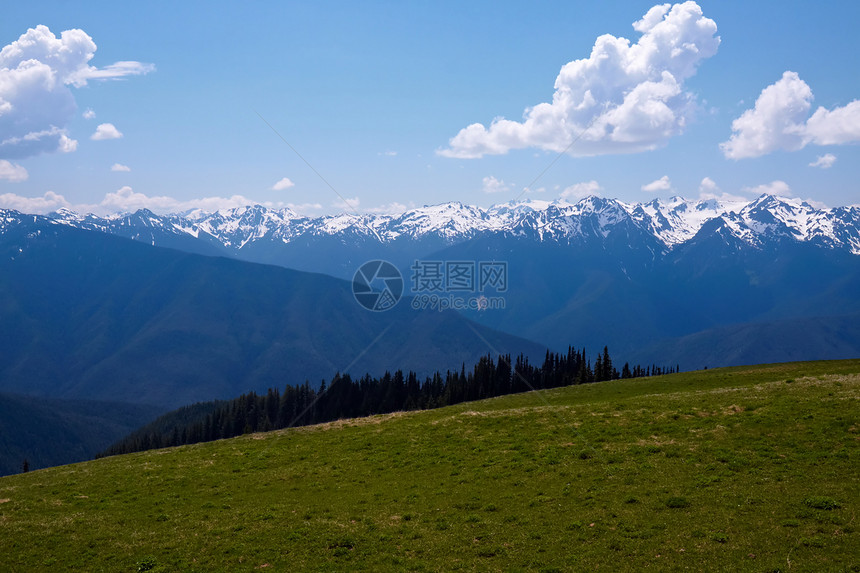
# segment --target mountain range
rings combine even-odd
[[[346,214],[318,217],[303,217],[288,209],[270,209],[259,205],[211,212],[194,211],[163,216],[147,211],[101,217],[61,210],[45,217],[0,211],[0,230],[23,217],[40,226],[72,228],[128,238],[152,246],[326,274],[349,280],[364,261],[378,259],[391,261],[408,281],[414,261],[507,261],[509,280],[504,309],[463,312],[472,320],[558,350],[573,342],[597,351],[606,343],[635,362],[661,361],[670,354],[685,369],[711,365],[727,365],[765,358],[753,348],[731,346],[721,328],[746,333],[743,340],[756,340],[759,327],[773,333],[778,326],[785,344],[766,357],[777,359],[843,358],[860,352],[860,337],[837,325],[860,311],[860,206],[822,209],[797,199],[765,195],[751,201],[677,198],[634,204],[593,196],[571,203],[562,200],[513,202],[484,208],[454,202],[412,209],[400,214]],[[815,345],[803,343],[809,319],[819,326]]]
[[[574,203],[529,201],[482,208],[454,203],[419,208],[397,215],[341,215],[312,218],[258,206],[219,211],[160,215],[145,210],[102,218],[63,210],[44,217],[0,209],[0,390],[6,410],[26,412],[7,430],[3,472],[15,471],[24,456],[39,466],[72,461],[51,449],[56,433],[74,433],[78,458],[122,430],[122,416],[97,417],[99,404],[112,403],[111,411],[135,413],[137,423],[152,413],[198,401],[231,398],[244,392],[329,379],[337,371],[378,374],[397,368],[425,374],[471,364],[487,352],[524,353],[539,362],[547,348],[563,351],[571,344],[595,353],[608,344],[619,363],[677,365],[683,370],[724,365],[860,357],[860,207],[820,209],[798,200],[764,195],[752,201],[688,200],[677,197],[638,204],[591,196]],[[478,310],[414,311],[409,303],[422,295],[411,274],[414,261],[502,261],[508,265],[502,307]],[[393,262],[405,280],[404,300],[386,312],[369,312],[356,303],[349,281],[364,262],[381,259]],[[85,432],[93,424],[105,427],[105,432]]]
[[[60,211],[43,218],[47,222],[127,237],[147,244],[321,273],[350,280],[361,263],[378,258],[393,262],[409,280],[413,261],[507,261],[510,279],[504,309],[483,312],[463,311],[470,319],[558,350],[573,342],[597,351],[605,344],[636,362],[661,361],[669,354],[685,369],[769,359],[844,358],[860,354],[860,337],[836,325],[860,310],[860,206],[818,208],[798,199],[764,195],[753,200],[687,199],[676,197],[634,204],[593,196],[571,203],[563,200],[511,202],[484,209],[455,202],[412,209],[400,214],[346,214],[307,218],[289,210],[251,206],[208,213],[197,211],[161,216],[148,211],[102,217]],[[738,348],[718,333],[724,328],[743,329],[746,342],[779,328],[785,345],[764,355],[753,348]],[[812,345],[805,341],[805,323],[812,318],[823,338]]]
[[[358,375],[404,369],[426,375],[472,363],[490,352],[520,353],[542,359],[546,347],[473,323],[455,311],[413,311],[407,302],[386,313],[369,312],[357,304],[349,282],[329,276],[151,246],[112,235],[73,228],[41,218],[5,212],[0,245],[0,392],[70,399],[104,400],[172,407],[309,381],[315,385],[340,371]]]
[[[797,199],[765,195],[751,201],[709,199],[689,200],[679,197],[634,204],[592,196],[571,204],[564,200],[512,202],[485,209],[456,202],[413,209],[397,215],[383,214],[345,214],[317,217],[300,216],[290,209],[271,209],[257,205],[207,213],[197,210],[181,214],[157,215],[145,209],[129,214],[100,217],[63,210],[48,215],[49,219],[71,226],[114,234],[157,245],[206,254],[231,255],[244,260],[282,265],[349,278],[366,253],[384,254],[399,262],[478,238],[496,236],[526,238],[539,242],[575,245],[604,239],[623,231],[633,241],[652,248],[655,257],[661,257],[686,244],[713,234],[738,248],[766,249],[776,243],[795,242],[860,254],[860,206],[819,209]],[[332,251],[327,258],[307,254],[321,248]]]

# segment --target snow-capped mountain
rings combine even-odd
[[[238,254],[256,243],[302,243],[326,237],[339,239],[346,243],[357,240],[378,244],[428,239],[443,245],[457,244],[480,235],[495,234],[566,243],[577,243],[584,239],[604,240],[619,229],[632,230],[652,236],[668,251],[692,240],[711,222],[707,229],[719,228],[753,248],[784,240],[812,243],[825,248],[838,249],[860,255],[860,207],[817,209],[797,199],[763,195],[752,201],[690,200],[680,197],[637,204],[591,196],[574,203],[563,201],[530,201],[501,204],[485,209],[456,202],[413,209],[398,215],[345,214],[312,218],[301,216],[289,209],[272,210],[261,206],[250,206],[208,213],[197,211],[186,214],[160,216],[146,210],[103,218],[61,210],[49,216],[58,223],[116,234],[154,244],[168,236],[193,238],[219,246],[229,253]]]
[[[0,260],[13,261],[26,257],[31,238],[49,232],[69,238],[103,232],[170,249],[323,273],[350,281],[363,262],[386,259],[399,267],[411,292],[417,292],[412,271],[415,261],[505,261],[508,272],[504,308],[495,313],[467,312],[469,317],[486,325],[549,345],[574,342],[598,349],[607,344],[620,352],[640,352],[661,341],[677,341],[686,356],[702,357],[687,366],[724,364],[735,347],[749,349],[742,360],[794,360],[851,355],[860,345],[860,329],[856,336],[842,327],[860,315],[860,206],[821,209],[796,199],[765,195],[749,201],[693,200],[675,197],[634,204],[594,196],[577,201],[537,201],[513,202],[482,208],[455,202],[412,209],[400,214],[345,214],[317,217],[257,206],[217,211],[159,215],[145,210],[102,218],[63,210],[44,217],[0,210]],[[761,332],[783,331],[778,353],[768,353],[774,344],[758,346]],[[745,339],[723,344],[719,329],[730,327]],[[817,332],[814,351],[806,331]],[[650,360],[649,355],[640,354],[638,361]]]
[[[796,244],[860,255],[860,206],[818,209],[798,199],[764,195],[752,201],[690,200],[679,197],[633,204],[591,195],[574,203],[561,200],[512,202],[484,208],[454,202],[412,209],[400,214],[344,214],[316,217],[302,216],[289,209],[271,209],[257,205],[212,212],[194,211],[182,214],[160,215],[144,209],[133,213],[100,217],[63,209],[45,217],[46,222],[117,235],[152,245],[209,255],[219,255],[325,273],[350,278],[361,261],[382,257],[404,267],[412,261],[474,239],[493,238],[583,248],[595,247],[602,252],[644,251],[648,260],[656,260],[686,246],[709,244],[728,253],[749,249],[761,251]],[[0,232],[15,219],[40,217],[0,210]]]

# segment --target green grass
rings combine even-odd
[[[573,570],[860,571],[860,360],[724,369],[629,381],[619,381],[511,396],[431,411],[373,417],[105,459],[0,479],[0,568],[4,571],[333,571],[568,571]]]

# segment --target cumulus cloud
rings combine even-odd
[[[271,189],[277,191],[284,190],[295,186],[295,182],[294,184],[289,178],[285,177],[278,181],[273,185]]]
[[[769,183],[760,185],[753,187],[747,187],[742,190],[744,191],[759,196],[763,194],[785,197],[792,197],[793,195],[789,185],[785,182],[781,180],[776,180]]]
[[[51,212],[63,207],[70,207],[70,203],[61,195],[48,191],[43,196],[31,198],[10,193],[4,194],[0,194],[0,208],[7,209],[13,209],[24,213],[43,214]]]
[[[95,112],[91,109],[88,108],[87,110],[83,112],[82,117],[85,119],[94,119],[96,116]]]
[[[404,213],[409,207],[401,203],[395,201],[390,203],[367,209],[366,212],[374,214],[382,214],[395,215]]]
[[[96,130],[90,138],[93,140],[103,140],[118,139],[123,137],[123,135],[112,123],[104,123],[97,126]]]
[[[510,186],[503,181],[498,179],[493,176],[487,176],[482,179],[482,189],[484,193],[493,193],[510,192]]]
[[[114,192],[107,193],[101,202],[95,205],[77,205],[73,207],[76,211],[103,214],[131,212],[145,208],[160,214],[187,212],[196,208],[206,212],[212,212],[222,209],[228,209],[255,204],[259,204],[269,207],[281,207],[283,204],[267,203],[261,203],[240,195],[234,195],[230,197],[206,197],[187,200],[180,200],[167,196],[148,196],[142,193],[136,192],[129,186],[124,186]]]
[[[845,106],[833,109],[832,111],[819,107],[808,120],[806,126],[806,135],[810,142],[819,145],[838,145],[856,142],[860,141],[860,100],[855,100]]]
[[[397,156],[397,151],[386,150],[388,151],[380,152],[377,154],[383,156],[392,157]]]
[[[860,101],[856,100],[843,107],[830,110],[820,107],[810,116],[813,94],[811,89],[796,72],[786,71],[778,81],[762,90],[753,107],[732,122],[732,134],[729,140],[719,145],[726,158],[737,159],[758,157],[779,150],[796,151],[809,144],[822,145],[834,145],[860,141]]]
[[[775,196],[786,198],[792,198],[797,199],[790,187],[787,183],[781,180],[774,180],[772,182],[751,187],[745,187],[741,191],[758,196],[765,194]],[[829,209],[828,205],[820,201],[810,198],[806,198],[801,200],[818,209]]]
[[[822,169],[828,169],[833,166],[837,159],[835,155],[829,153],[817,157],[817,159],[813,162],[809,163],[809,166],[814,167],[818,167]]]
[[[712,195],[720,192],[721,191],[719,187],[714,180],[709,177],[704,177],[700,183],[699,189],[700,195],[706,195],[704,194]]]
[[[214,212],[220,210],[258,204],[269,208],[281,208],[288,205],[284,203],[268,202],[260,202],[241,195],[234,195],[230,197],[223,197],[217,196],[196,198],[188,200],[180,200],[167,196],[148,196],[142,193],[136,192],[129,186],[124,186],[115,192],[107,193],[99,204],[91,205],[76,205],[72,207],[76,211],[93,213],[101,215],[115,213],[131,212],[144,208],[162,214],[187,212],[195,209],[207,212]]]
[[[124,186],[112,193],[107,193],[101,203],[97,205],[94,211],[121,212],[128,212],[135,211],[142,208],[147,208],[154,211],[158,210],[177,211],[181,210],[180,206],[180,202],[173,198],[165,196],[160,196],[150,197],[142,193],[137,193],[129,186]]]
[[[145,74],[155,69],[153,65],[136,62],[118,62],[101,69],[88,65],[97,48],[91,37],[81,30],[75,29],[63,31],[58,39],[44,24],[29,30],[18,39],[0,50],[0,158],[24,158],[46,152],[70,152],[76,150],[77,142],[69,136],[66,126],[78,111],[71,89],[85,86],[89,80],[117,79],[131,75]]]
[[[294,211],[300,215],[309,215],[313,212],[321,210],[324,207],[319,203],[304,203],[300,204],[290,203],[286,203],[285,206]]]
[[[125,165],[117,163],[116,163],[111,166],[111,171],[116,172],[130,172],[131,168]]]
[[[357,211],[360,204],[360,200],[358,196],[351,198],[345,198],[339,199],[332,203],[332,207],[342,211]]]
[[[665,175],[659,179],[647,184],[643,185],[641,188],[642,191],[650,192],[654,192],[669,191],[672,189],[670,178]]]
[[[715,21],[705,17],[696,2],[689,1],[679,4],[661,4],[650,9],[633,27],[641,36],[636,43],[607,34],[597,38],[589,57],[572,61],[563,66],[555,82],[552,102],[539,104],[525,110],[522,123],[498,117],[487,127],[478,123],[465,127],[449,141],[449,148],[436,151],[442,156],[461,158],[477,158],[487,154],[504,154],[513,149],[535,148],[581,156],[641,152],[662,146],[672,137],[682,133],[696,107],[694,96],[684,90],[684,81],[695,74],[699,63],[716,53],[720,42]]]
[[[78,142],[70,138],[66,135],[62,134],[59,139],[57,151],[61,153],[69,153],[74,152],[77,148]]]
[[[144,208],[160,214],[183,213],[198,210],[205,212],[213,212],[223,209],[229,209],[251,205],[260,205],[270,208],[279,208],[288,207],[298,212],[323,209],[319,203],[296,205],[290,203],[257,201],[241,195],[234,195],[230,197],[204,197],[187,200],[180,200],[167,196],[149,196],[143,193],[135,192],[130,186],[124,186],[116,191],[107,193],[98,204],[72,204],[61,195],[49,191],[41,197],[30,198],[10,193],[0,195],[0,208],[14,209],[25,213],[46,214],[64,207],[80,213],[91,213],[102,216],[110,214],[132,212]]]
[[[26,169],[22,166],[15,164],[13,164],[6,160],[0,160],[0,180],[5,180],[11,182],[21,182],[27,180],[29,175]]]
[[[570,200],[577,200],[589,196],[598,195],[602,188],[595,179],[590,181],[577,183],[566,188],[561,192],[560,197],[561,199]]]
[[[714,180],[709,177],[704,177],[700,183],[699,188],[699,200],[709,200],[714,199],[726,202],[748,202],[749,198],[724,192],[721,189]]]

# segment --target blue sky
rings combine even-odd
[[[860,3],[841,1],[703,1],[661,8],[653,2],[257,2],[246,6],[231,2],[184,3],[30,2],[7,7],[0,23],[0,97],[0,206],[42,213],[62,206],[102,212],[148,207],[162,212],[253,203],[287,206],[311,216],[343,210],[342,197],[359,211],[394,210],[455,200],[485,206],[518,198],[573,200],[589,192],[633,202],[674,195],[752,197],[765,190],[835,206],[860,203],[860,102],[860,64],[855,27],[860,18]],[[628,39],[631,52],[616,40],[601,43],[600,56],[587,61],[602,35]],[[27,49],[16,55],[22,36],[39,26]],[[280,137],[293,146],[336,191],[332,190]],[[66,30],[82,30],[69,35],[66,47],[60,39]],[[41,69],[40,82],[26,79]]]

